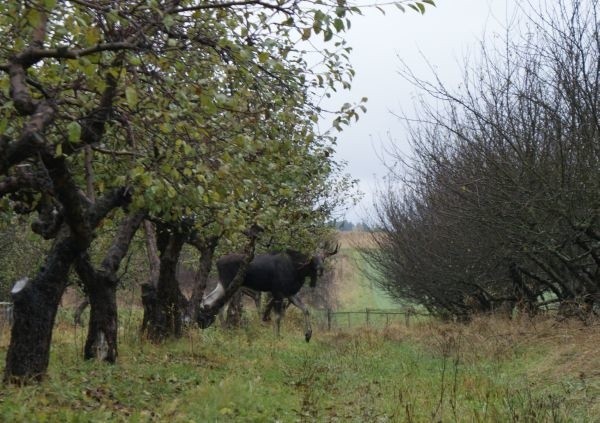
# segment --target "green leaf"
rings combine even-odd
[[[73,143],[78,142],[80,141],[81,131],[81,127],[78,122],[74,121],[71,121],[67,127],[68,139],[68,141]]]
[[[88,27],[85,31],[85,39],[88,44],[97,44],[100,40],[100,31],[95,27]]]
[[[36,27],[40,24],[41,20],[41,15],[39,11],[33,8],[30,8],[27,12],[26,17],[28,22],[30,26],[35,27]]]
[[[134,86],[128,86],[125,91],[126,98],[128,105],[132,108],[133,108],[137,105],[138,101],[138,97],[137,92]]]
[[[344,23],[342,19],[341,19],[338,18],[333,21],[334,28],[335,28],[337,32],[343,31],[344,29]]]
[[[44,6],[46,10],[50,10],[54,8],[56,4],[56,0],[44,0]]]
[[[260,63],[264,63],[268,60],[270,56],[268,52],[261,52],[258,54],[258,58]]]
[[[304,28],[302,32],[302,40],[308,40],[311,36],[312,29],[309,27],[305,28]]]
[[[174,23],[174,18],[172,14],[167,14],[163,19],[163,23],[167,29],[171,28]]]

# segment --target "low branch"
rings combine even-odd
[[[202,4],[194,6],[185,7],[174,9],[173,12],[176,13],[187,12],[199,10],[213,9],[234,7],[245,6],[253,6],[251,5],[261,6],[265,8],[275,10],[283,13],[290,14],[290,10],[287,9],[277,4],[270,3],[260,0],[242,0],[238,1],[231,1],[214,4]]]
[[[112,274],[116,273],[121,262],[127,253],[129,246],[134,235],[146,214],[146,212],[142,210],[129,215],[122,220],[117,231],[117,235],[107,253],[101,264],[102,271]]]
[[[5,139],[0,145],[0,174],[6,174],[9,168],[35,155],[41,149],[45,146],[45,141],[42,135],[47,127],[54,119],[56,112],[56,108],[52,102],[43,100],[37,105],[35,111],[23,128],[21,135],[18,140],[11,142]]]
[[[218,312],[233,296],[242,285],[244,281],[248,266],[254,257],[256,243],[259,236],[264,230],[255,224],[254,226],[244,233],[248,237],[248,241],[242,253],[244,257],[241,263],[237,273],[229,285],[225,290],[225,294],[219,299],[214,302],[211,307],[203,308],[198,315],[199,319],[199,323],[201,326],[208,321],[211,321]]]

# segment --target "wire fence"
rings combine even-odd
[[[418,311],[412,308],[396,309],[376,309],[366,308],[361,310],[347,311],[328,309],[311,309],[311,319],[316,326],[321,330],[326,330],[330,331],[363,326],[379,328],[384,328],[390,325],[396,325],[401,324],[407,327],[415,323],[429,318],[430,314]],[[0,329],[9,329],[12,324],[13,319],[12,312],[12,304],[8,302],[0,302]]]
[[[415,322],[429,317],[430,315],[426,313],[419,312],[413,309],[373,309],[367,308],[363,310],[351,311],[340,311],[329,309],[321,309],[313,310],[312,315],[315,323],[323,330],[330,330],[348,328],[360,326],[386,327],[392,324],[403,324],[408,327]]]

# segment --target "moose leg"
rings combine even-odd
[[[305,338],[306,342],[310,341],[312,334],[312,329],[310,321],[310,315],[308,309],[300,299],[296,296],[290,296],[288,298],[292,304],[299,308],[303,312],[305,323]]]
[[[274,301],[275,301],[272,297],[266,305],[262,318],[263,322],[267,322],[271,320],[271,319],[270,315],[274,305]]]
[[[86,295],[86,297],[78,306],[75,311],[73,315],[74,321],[74,325],[78,326],[82,326],[83,324],[81,319],[84,311],[87,307],[89,304],[89,299]]]
[[[265,307],[264,311],[262,315],[262,320],[263,322],[267,322],[271,320],[271,312],[273,309],[275,300],[273,299],[272,295],[268,294],[267,293],[268,298],[270,298]],[[286,301],[282,299],[282,310],[285,310],[284,311],[288,308],[291,303],[290,301]]]
[[[270,303],[272,303],[275,313],[276,317],[275,322],[275,324],[276,335],[279,339],[280,335],[280,327],[282,318],[284,313],[283,300],[278,298],[273,298]]]
[[[259,318],[260,318],[261,314],[261,302],[262,296],[261,292],[256,292],[254,299],[255,304]]]

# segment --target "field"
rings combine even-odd
[[[360,269],[362,266],[359,255],[356,251],[356,247],[370,244],[370,237],[367,233],[359,232],[347,232],[340,234],[340,241],[341,245],[340,252],[334,257],[335,273],[335,284],[338,309],[345,310],[357,310],[369,308],[376,309],[398,308],[398,305],[393,303],[387,296],[376,287]]]
[[[233,330],[214,327],[204,331],[191,330],[181,339],[157,346],[140,339],[137,332],[141,315],[138,309],[123,309],[121,315],[120,354],[117,366],[82,361],[81,354],[85,333],[71,324],[70,309],[60,310],[47,381],[38,386],[4,387],[0,392],[0,421],[59,421],[288,422],[600,422],[600,321],[585,325],[576,321],[559,322],[548,316],[507,320],[492,318],[477,319],[468,325],[423,320],[407,326],[397,322],[381,327],[359,326],[328,331],[317,327],[310,343],[304,343],[300,314],[290,309],[281,338],[275,337],[271,326],[257,321],[251,312],[244,328]],[[345,297],[339,301],[346,308],[351,307],[353,294],[357,296],[356,308],[381,307],[386,296],[371,291],[359,272],[346,269],[346,275],[357,275],[344,281]],[[8,336],[5,329],[0,340],[0,360],[4,360]],[[345,265],[350,266],[353,249],[343,244]]]

